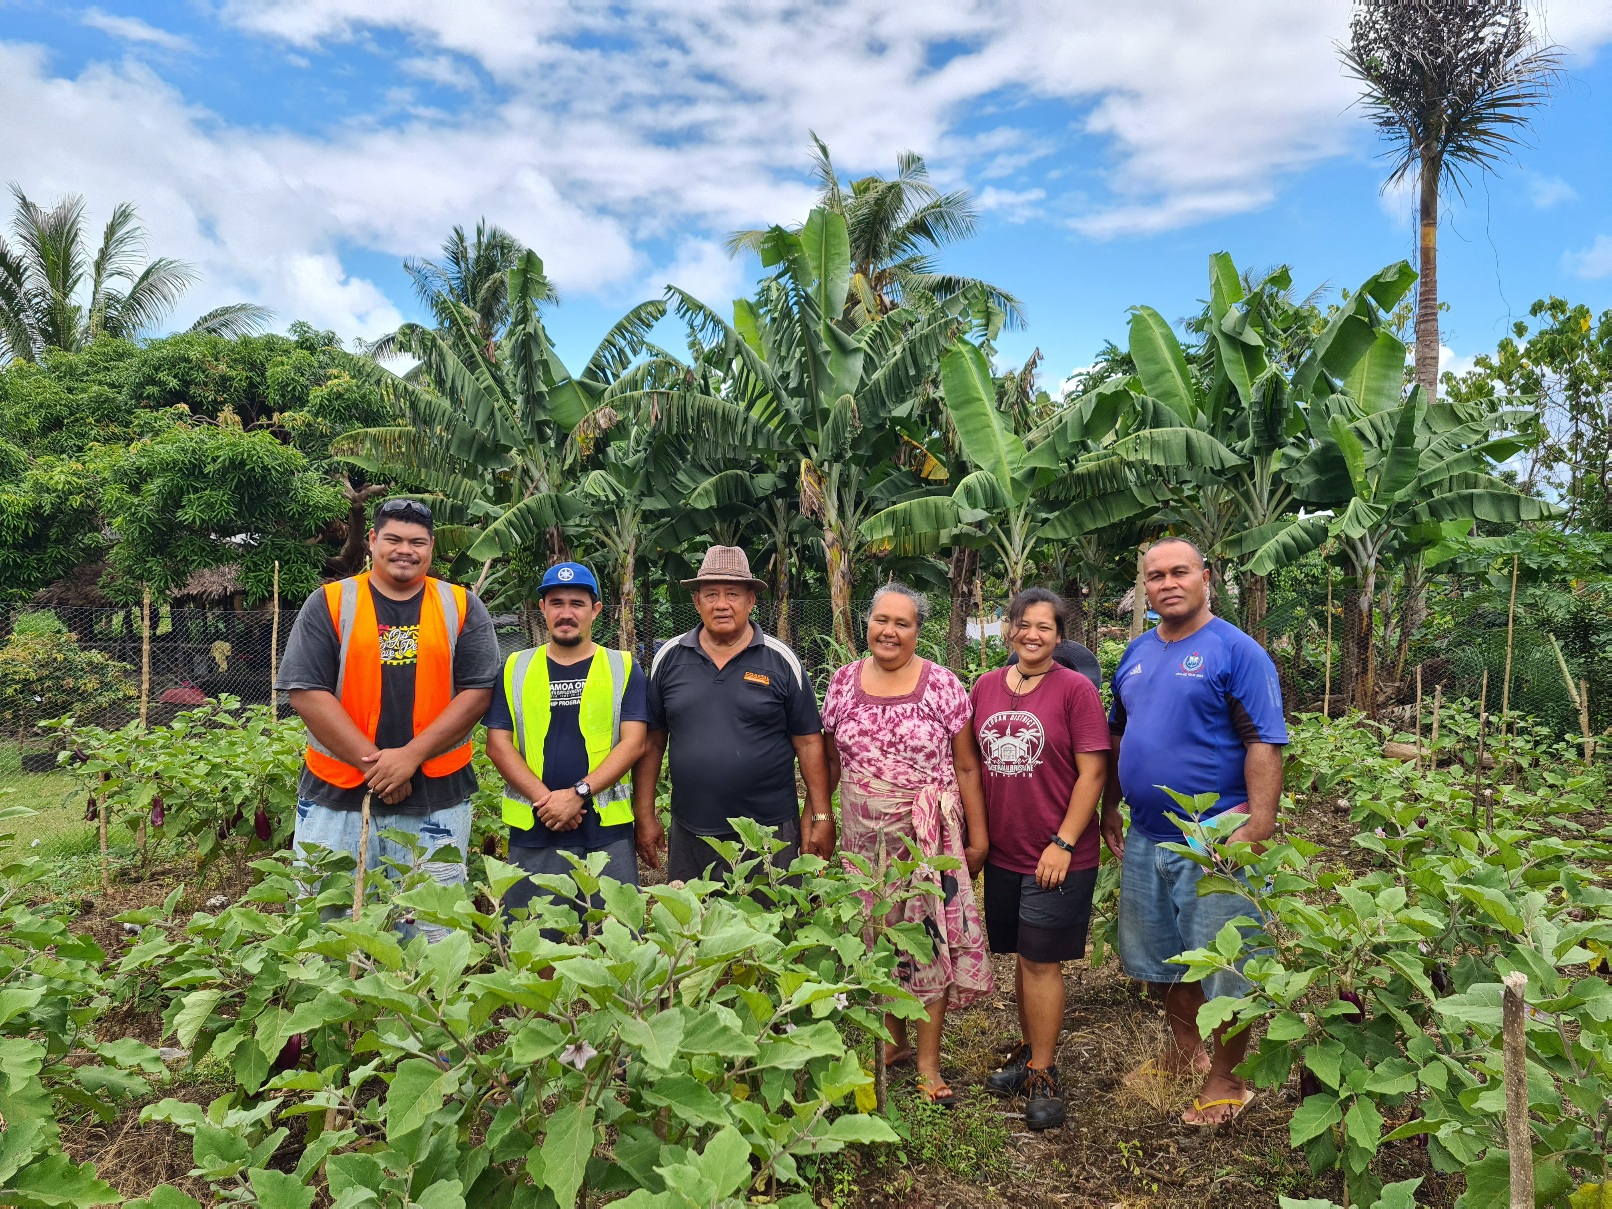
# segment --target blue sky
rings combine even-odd
[[[1088,361],[1105,338],[1123,339],[1127,307],[1145,301],[1173,319],[1196,309],[1210,252],[1226,248],[1242,266],[1291,263],[1299,287],[1350,285],[1415,248],[1408,197],[1382,195],[1383,161],[1333,49],[1346,32],[1348,0],[1158,0],[1123,6],[1104,0],[921,0],[781,6],[742,0],[549,0],[177,0],[89,5],[0,0],[0,159],[7,175],[38,201],[81,191],[98,219],[119,199],[137,203],[158,251],[192,260],[205,276],[176,319],[244,298],[351,336],[373,336],[419,313],[399,261],[433,254],[450,226],[486,215],[540,251],[564,296],[551,324],[569,359],[580,360],[621,311],[673,281],[718,306],[745,290],[756,266],[727,259],[719,241],[732,228],[798,220],[809,204],[807,130],[824,135],[844,172],[890,171],[900,150],[922,152],[940,184],[973,188],[984,210],[977,238],[946,252],[947,266],[1001,283],[1025,300],[1031,326],[1002,340],[1005,360],[1045,352],[1047,385]],[[1568,53],[1566,77],[1515,162],[1449,202],[1441,246],[1444,342],[1456,368],[1488,348],[1543,294],[1612,307],[1612,217],[1606,206],[1612,102],[1612,0],[1553,0],[1536,13]]]

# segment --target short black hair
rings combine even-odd
[[[1188,538],[1176,535],[1168,535],[1158,539],[1149,547],[1149,551],[1168,544],[1181,544],[1191,549],[1198,559],[1200,568],[1207,568],[1207,563],[1201,550],[1197,544]]]
[[[422,502],[407,497],[397,496],[385,500],[376,510],[372,527],[378,533],[388,521],[421,525],[434,533],[434,522],[431,509]]]
[[[1030,587],[1022,590],[1013,597],[1010,603],[1008,613],[1010,626],[1015,627],[1021,622],[1028,608],[1037,604],[1047,604],[1052,608],[1059,638],[1063,638],[1067,624],[1067,604],[1060,595],[1044,587]]]

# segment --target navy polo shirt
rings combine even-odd
[[[667,731],[672,815],[682,826],[698,835],[731,835],[730,817],[749,817],[766,826],[779,826],[799,816],[793,737],[822,733],[822,723],[813,687],[798,657],[787,645],[752,623],[752,639],[719,670],[699,642],[700,626],[667,643],[657,652],[651,667],[648,689],[649,729]]]
[[[1182,813],[1162,787],[1190,796],[1213,791],[1220,795],[1205,820],[1247,801],[1245,762],[1247,744],[1259,742],[1282,746],[1288,742],[1277,670],[1268,654],[1252,638],[1218,616],[1188,637],[1166,643],[1155,628],[1131,641],[1114,672],[1110,730],[1123,736],[1118,769],[1121,790],[1131,809],[1131,826],[1157,842],[1181,842],[1181,831],[1167,816]]]

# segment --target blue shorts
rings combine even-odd
[[[471,803],[467,801],[425,814],[393,812],[372,808],[365,867],[374,870],[387,859],[413,865],[413,852],[383,835],[387,830],[409,832],[425,851],[418,866],[443,885],[460,885],[467,881],[466,857],[471,833]],[[307,843],[356,855],[361,832],[361,811],[336,809],[309,799],[299,799],[293,845],[299,855]],[[398,925],[398,932],[407,940],[417,931],[433,943],[447,936],[449,929],[438,924],[414,924],[407,919]],[[447,850],[448,860],[435,859],[438,850]]]
[[[1230,892],[1199,896],[1196,887],[1204,870],[1183,854],[1170,851],[1134,827],[1125,836],[1118,911],[1117,948],[1124,969],[1131,978],[1152,983],[1171,984],[1183,981],[1187,968],[1168,960],[1190,950],[1209,947],[1222,927],[1238,916],[1261,919],[1252,902]],[[1242,997],[1251,988],[1246,979],[1230,971],[1218,971],[1202,981],[1205,998]]]

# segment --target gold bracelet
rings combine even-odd
[[[832,822],[832,814],[813,814],[811,817],[812,822],[817,823]]]

